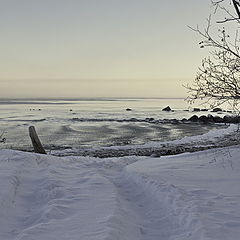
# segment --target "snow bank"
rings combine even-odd
[[[96,170],[86,166],[78,161],[67,159],[60,159],[55,157],[5,150],[0,150],[0,239],[9,240],[17,239],[17,240],[70,239],[111,239],[111,235],[110,220],[115,213],[116,206],[115,189],[112,184],[105,178],[98,174]]]
[[[171,217],[182,230],[182,233],[173,234],[171,239],[180,240],[196,239],[221,240],[235,240],[239,239],[240,233],[240,189],[239,185],[240,179],[240,162],[239,158],[240,154],[239,146],[222,149],[217,149],[194,153],[188,153],[175,156],[162,157],[158,159],[147,158],[127,166],[122,177],[126,182],[134,182],[138,188],[142,188],[146,195],[150,196],[158,200],[159,204]]]
[[[240,159],[239,161],[240,151],[239,146],[224,148],[157,158],[132,156],[128,157],[103,159],[86,157],[58,157],[0,149],[0,239],[9,240],[40,240],[44,239],[53,240],[79,239],[84,240],[181,240],[238,240],[240,235]]]

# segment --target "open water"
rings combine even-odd
[[[28,132],[28,127],[34,125],[43,144],[46,150],[52,150],[70,148],[87,148],[108,146],[144,144],[150,141],[164,141],[173,140],[188,136],[203,134],[212,129],[222,127],[215,125],[170,123],[163,119],[177,119],[188,118],[194,114],[190,109],[188,112],[189,106],[183,99],[73,99],[52,100],[46,99],[44,100],[0,100],[0,132],[1,138],[6,138],[6,143],[0,143],[0,148],[5,148],[25,150],[31,151],[32,147]],[[165,112],[161,109],[169,105],[175,111],[169,112]],[[198,114],[208,114],[210,112],[202,112]],[[125,111],[128,107],[132,111]]]

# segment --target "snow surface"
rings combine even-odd
[[[103,159],[86,157],[59,157],[9,150],[0,150],[0,239],[7,240],[76,240],[160,240],[240,240],[240,145],[231,147],[215,149],[192,153],[186,153],[174,156],[167,156],[158,158],[133,156],[129,157]]]

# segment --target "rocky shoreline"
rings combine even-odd
[[[160,123],[179,124],[184,123],[200,123],[209,124],[220,123],[225,124],[236,123],[240,123],[240,116],[234,116],[226,115],[223,117],[218,116],[214,116],[210,114],[206,115],[202,115],[200,116],[194,115],[187,119],[185,118],[179,120],[179,119],[172,118],[174,119],[157,119],[150,117],[151,118],[140,119],[136,118],[118,119],[105,118],[99,119],[91,118],[93,119],[87,118],[72,118],[72,121],[85,122],[142,122],[151,123],[155,124]]]
[[[184,118],[181,120],[171,119],[168,121],[190,122],[212,123],[235,123],[240,123],[240,116],[238,115],[225,115],[224,117],[216,116],[211,115],[213,114],[209,114],[207,115],[203,115],[199,116],[195,115],[192,116],[188,119]],[[227,111],[220,108],[215,108],[210,112],[215,113],[219,113],[223,114],[225,113],[232,114],[232,111]],[[194,108],[193,107],[192,112],[207,112],[210,110],[206,109]],[[163,107],[162,111],[170,112],[174,112],[174,110],[170,109],[172,108],[168,106],[164,108]],[[190,110],[186,110],[184,111],[188,111]],[[163,119],[166,120],[168,119]]]

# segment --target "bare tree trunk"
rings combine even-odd
[[[31,139],[33,145],[34,151],[35,153],[46,154],[46,152],[43,147],[39,139],[34,126],[30,126],[29,129],[29,135]]]

